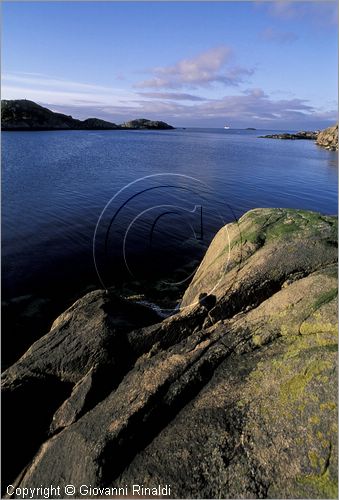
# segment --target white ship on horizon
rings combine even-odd
[[[228,125],[224,126],[224,129],[230,129],[230,126],[226,126]]]

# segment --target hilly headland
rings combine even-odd
[[[31,131],[54,130],[114,130],[131,129],[138,130],[142,129],[159,130],[167,130],[175,128],[162,121],[154,121],[141,118],[124,123],[120,125],[96,118],[89,118],[85,120],[79,120],[61,113],[54,112],[30,100],[23,99],[19,100],[1,100],[1,127],[3,131]]]

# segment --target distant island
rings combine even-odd
[[[119,125],[97,118],[89,118],[85,120],[79,120],[61,113],[54,112],[29,100],[24,99],[20,100],[1,100],[1,127],[3,131],[33,131],[56,130],[122,130],[126,129],[143,130],[165,130],[174,129],[174,127],[162,121],[153,121],[142,118],[129,121]]]
[[[257,129],[253,127],[248,127],[244,130],[250,130],[254,131]]]

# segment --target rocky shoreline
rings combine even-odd
[[[142,304],[131,303],[111,291],[94,290],[81,298],[55,320],[49,332],[33,344],[27,352],[3,374],[4,462],[3,485],[12,484],[14,488],[74,484],[76,498],[82,483],[97,487],[117,488],[138,483],[148,488],[171,484],[171,498],[337,498],[337,376],[337,218],[300,210],[255,209],[245,214],[239,222],[225,226],[216,235],[184,296],[178,313],[162,321],[156,313]],[[20,490],[11,490],[11,498],[20,498]]]
[[[313,140],[318,145],[326,149],[333,151],[338,151],[338,124],[328,128],[321,131],[302,131],[295,133],[290,133],[272,134],[263,136],[259,136],[259,138],[279,139],[284,140]]]

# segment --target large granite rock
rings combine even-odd
[[[17,362],[4,372],[2,383],[3,418],[6,431],[3,437],[4,445],[8,449],[20,449],[20,454],[10,452],[3,468],[3,482],[10,481],[15,476],[37,450],[42,441],[48,437],[50,427],[55,431],[66,422],[70,422],[99,401],[116,385],[124,373],[136,358],[128,345],[125,333],[136,328],[158,322],[159,318],[153,311],[143,306],[126,301],[109,292],[95,291],[89,293],[79,300],[56,319],[48,333],[33,344],[30,348]],[[58,412],[53,420],[53,414],[65,400],[69,401],[62,406],[63,416]]]
[[[338,149],[338,124],[336,125],[328,128],[320,132],[317,138],[317,139],[316,143],[320,146],[325,147],[325,148],[333,151],[337,151]]]
[[[49,333],[33,345],[25,355],[4,373],[4,390],[12,404],[3,405],[11,417],[5,424],[11,430],[4,456],[7,471],[5,485],[10,481],[18,488],[75,484],[77,499],[81,484],[110,488],[127,487],[130,495],[133,483],[148,487],[171,484],[171,498],[337,498],[337,386],[336,366],[337,356],[337,278],[336,271],[337,249],[336,218],[299,210],[259,209],[246,213],[238,223],[230,224],[219,231],[185,294],[178,314],[150,326],[141,326],[152,321],[144,309],[130,313],[125,301],[99,291],[88,294],[57,319]],[[32,415],[40,417],[42,432],[35,431],[34,445],[27,450],[31,426],[37,425]],[[26,398],[25,417],[16,411],[24,393]],[[24,458],[16,452],[26,446]],[[19,444],[12,445],[13,434]]]

